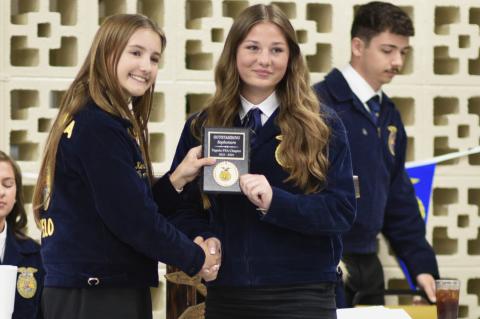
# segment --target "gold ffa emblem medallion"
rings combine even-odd
[[[213,177],[216,183],[221,186],[226,187],[231,186],[237,182],[239,175],[237,167],[232,163],[228,161],[224,161],[219,163],[214,167],[213,172]]]
[[[37,290],[37,282],[34,275],[38,270],[38,269],[31,267],[19,267],[18,270],[19,275],[17,281],[17,290],[20,296],[24,298],[28,299],[32,298],[35,294]]]
[[[397,128],[394,126],[388,126],[387,128],[389,132],[388,141],[388,147],[390,152],[392,156],[395,156],[395,145],[397,132]]]

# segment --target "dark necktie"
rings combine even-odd
[[[370,110],[370,112],[375,123],[377,123],[378,118],[380,114],[380,108],[381,108],[379,96],[378,95],[374,95],[371,99],[367,101],[367,105],[369,106]]]
[[[257,135],[262,127],[261,118],[262,111],[258,108],[251,108],[245,116],[243,120],[242,126],[251,129],[250,142],[251,146],[255,143]]]

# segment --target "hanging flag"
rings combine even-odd
[[[431,163],[423,165],[407,168],[406,171],[410,178],[415,190],[417,201],[419,208],[420,213],[425,223],[427,223],[431,196],[432,191],[434,172],[435,174],[436,163]],[[410,289],[416,290],[415,281],[411,277],[407,268],[404,262],[400,259],[398,259],[399,265],[401,268],[409,285]]]
[[[437,163],[474,154],[480,154],[480,146],[475,146],[463,151],[446,154],[422,161],[406,163],[406,171],[409,176],[414,187],[420,212],[426,224],[428,220],[430,202],[432,191],[434,174]],[[405,264],[401,259],[397,258],[400,266],[411,289],[416,290],[415,282],[411,277]]]
[[[421,166],[407,168],[406,171],[409,176],[412,183],[414,187],[419,207],[420,213],[427,224],[430,201],[432,192],[433,181],[436,165],[435,163]]]

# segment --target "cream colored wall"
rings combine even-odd
[[[169,167],[183,123],[188,113],[199,109],[214,87],[212,80],[213,69],[234,16],[249,4],[265,3],[269,1],[173,0],[4,0],[0,5],[2,16],[0,23],[0,148],[14,155],[25,173],[36,173],[49,125],[56,112],[59,96],[68,86],[84,58],[100,21],[107,15],[123,12],[143,12],[159,22],[167,34],[168,44],[156,86],[157,94],[150,127],[156,172],[163,172]],[[399,0],[393,2],[404,8],[413,19],[417,33],[411,42],[414,47],[405,70],[384,90],[397,100],[409,135],[408,160],[419,160],[478,145],[480,141],[480,28],[480,2],[476,0]],[[431,215],[428,225],[428,238],[437,252],[442,276],[457,277],[462,280],[460,317],[478,319],[480,312],[480,155],[474,155],[439,165],[435,178]],[[294,1],[275,1],[287,13],[298,32],[302,50],[307,59],[313,82],[320,80],[333,67],[342,67],[349,59],[349,32],[354,6],[365,2],[352,0]],[[404,286],[403,276],[382,239],[380,249],[389,287]],[[155,314],[157,318],[164,318],[164,285],[156,294]],[[27,197],[31,197],[34,179],[27,179],[25,189]],[[40,233],[31,225],[30,234],[38,239]]]

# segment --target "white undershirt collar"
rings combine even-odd
[[[243,120],[243,119],[250,109],[257,107],[262,111],[261,120],[263,125],[279,106],[279,101],[275,91],[263,101],[256,105],[247,100],[247,99],[240,94],[241,103],[242,107],[239,112],[240,119]]]
[[[351,65],[352,64],[347,64],[344,68],[340,70],[346,81],[353,92],[360,100],[366,109],[370,112],[368,105],[366,104],[370,99],[376,95],[378,95],[380,99],[380,104],[382,101],[383,94],[381,89],[374,91],[372,87],[368,83]]]
[[[6,243],[7,231],[7,223],[5,219],[5,221],[4,228],[2,232],[0,232],[0,259],[2,263],[3,263],[5,252]]]

